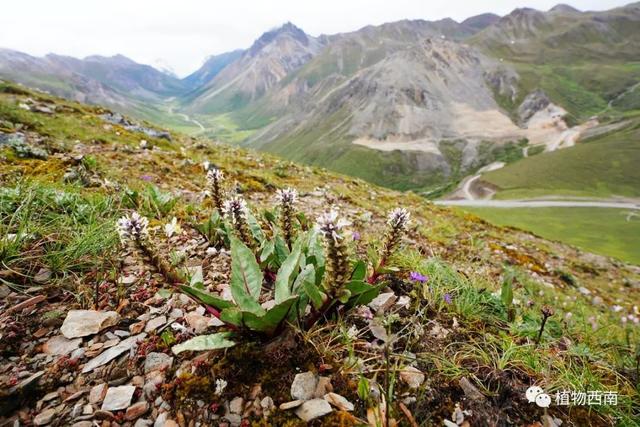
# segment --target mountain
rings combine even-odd
[[[217,76],[220,71],[240,57],[244,52],[243,50],[240,49],[208,57],[200,68],[188,76],[183,79],[186,85],[191,88],[198,88],[208,83]]]
[[[563,133],[594,116],[631,112],[640,104],[634,86],[640,79],[640,2],[607,11],[585,13],[562,3],[546,11],[521,7],[502,17],[487,12],[458,22],[449,18],[436,21],[406,20],[369,26],[350,32],[328,35],[311,36],[290,22],[262,34],[250,47],[208,57],[202,67],[182,80],[149,66],[138,64],[121,56],[78,59],[53,55],[38,59],[16,52],[0,54],[0,75],[68,97],[99,103],[174,127],[276,153],[298,161],[320,165],[398,189],[412,189],[436,196],[450,190],[465,176],[497,160],[516,161],[524,143],[534,145],[564,138]]]
[[[611,60],[636,60],[640,54],[640,32],[637,27],[640,23],[640,3],[634,3],[626,6],[602,12],[581,12],[569,6],[559,5],[546,12],[528,8],[516,9],[472,37],[468,42],[497,56],[522,62],[537,63],[587,61],[605,62]]]
[[[186,98],[187,105],[187,111],[207,113],[222,112],[238,108],[258,99],[290,73],[298,69],[318,53],[323,45],[323,40],[309,36],[296,26],[287,22],[283,26],[265,33],[235,60],[230,63],[216,74],[211,80]]]

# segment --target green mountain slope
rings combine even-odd
[[[335,392],[354,405],[341,412],[325,404],[325,415],[313,421],[313,425],[354,427],[367,423],[367,413],[380,412],[382,394],[387,394],[387,414],[401,425],[416,419],[440,425],[458,408],[471,426],[491,422],[531,425],[557,418],[567,425],[632,425],[640,412],[637,385],[637,302],[640,295],[640,272],[636,266],[592,254],[521,231],[492,226],[476,217],[433,205],[421,197],[391,191],[354,178],[300,165],[266,154],[173,133],[171,140],[150,138],[141,146],[142,133],[103,121],[104,108],[70,102],[1,81],[0,86],[0,288],[1,332],[0,421],[10,424],[55,418],[61,425],[108,420],[192,420],[201,424],[238,421],[282,426],[301,424],[295,410],[278,409],[291,400],[291,385],[297,374],[320,372]],[[207,160],[223,171],[225,193],[244,198],[264,234],[278,233],[280,213],[272,211],[276,190],[294,186],[299,192],[293,228],[300,233],[331,205],[350,221],[340,251],[365,262],[363,272],[396,299],[371,310],[363,306],[326,316],[311,328],[294,320],[272,338],[246,331],[244,325],[220,325],[217,311],[182,294],[167,269],[202,271],[202,288],[221,298],[231,282],[242,280],[237,269],[259,264],[250,253],[239,263],[221,242],[203,227],[215,209],[202,165]],[[617,405],[537,407],[526,400],[525,392],[531,384],[540,384],[549,395],[566,390],[594,389],[616,393]],[[382,248],[388,227],[386,213],[399,206],[411,212],[411,224],[380,276],[373,277],[372,255]],[[115,221],[134,210],[149,218],[145,242],[155,250],[145,252],[119,241]],[[172,353],[172,347],[194,337],[230,331],[239,345],[229,349]],[[108,320],[71,342],[60,334],[74,335],[73,310],[92,310],[89,316],[109,316]],[[269,407],[235,416],[222,409],[241,399],[251,405],[257,400]],[[264,295],[274,286],[269,276],[285,274],[264,261]],[[313,257],[334,259],[330,249],[321,246]],[[114,394],[125,395],[124,404],[110,404]],[[104,404],[94,397],[108,388]]]
[[[640,119],[637,115],[627,118],[623,118],[616,122],[604,125],[593,130],[596,135],[582,139],[576,146],[524,159],[483,175],[482,179],[497,187],[498,191],[495,197],[502,199],[536,197],[546,195],[585,196],[586,197],[609,197],[613,196],[640,197]],[[597,136],[598,131],[605,132]]]

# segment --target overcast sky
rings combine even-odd
[[[265,31],[290,20],[311,35],[328,34],[355,30],[369,24],[378,24],[407,18],[432,20],[450,17],[459,21],[479,13],[492,12],[503,15],[518,7],[526,6],[546,11],[560,0],[453,0],[433,2],[422,0],[166,0],[21,0],[17,1],[4,1],[0,11],[0,46],[39,55],[51,52],[79,57],[95,54],[106,55],[123,54],[139,62],[149,64],[166,63],[182,77],[198,68],[207,56],[239,48],[246,48]],[[626,4],[631,0],[575,0],[568,3],[582,10],[602,10]]]

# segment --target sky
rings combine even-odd
[[[264,32],[289,21],[313,36],[353,31],[370,24],[374,25],[404,19],[418,19],[433,20],[450,17],[458,21],[480,13],[491,12],[503,15],[518,7],[530,7],[546,11],[560,0],[454,0],[431,2],[423,0],[194,0],[22,0],[3,2],[0,15],[0,47],[13,49],[40,56],[51,52],[78,57],[96,54],[108,56],[122,54],[138,62],[172,69],[181,77],[196,70],[208,56],[247,47]],[[567,3],[581,10],[604,10],[630,3],[632,0],[574,0]]]

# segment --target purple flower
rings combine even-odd
[[[149,182],[153,180],[153,177],[149,175],[142,175],[140,178],[141,180]]]
[[[423,275],[418,272],[412,271],[410,274],[410,279],[413,281],[422,283],[426,283],[429,279],[428,277]]]
[[[450,304],[452,303],[452,297],[449,293],[445,293],[443,296],[443,301],[444,299],[445,303]]]
[[[353,231],[352,236],[353,241],[359,241],[361,237],[360,233],[357,231]]]

